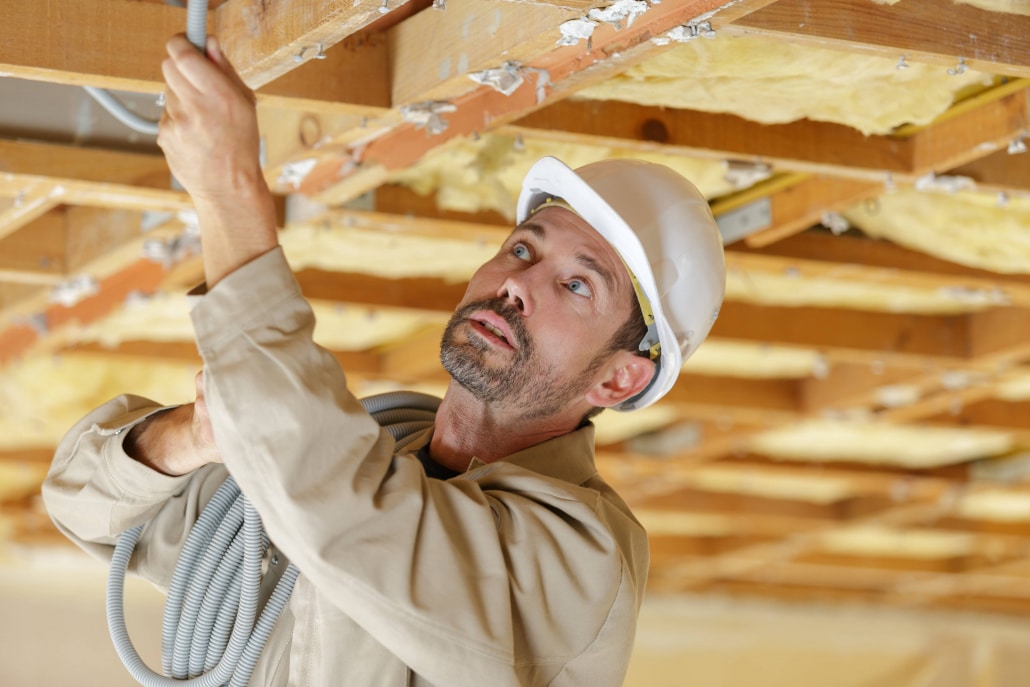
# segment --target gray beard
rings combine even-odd
[[[465,306],[453,314],[444,332],[441,345],[441,362],[454,381],[467,390],[476,398],[490,405],[510,408],[517,411],[517,417],[524,420],[541,418],[558,414],[589,388],[592,374],[603,359],[597,359],[580,375],[570,375],[552,366],[547,366],[542,362],[516,308],[502,299],[485,299]],[[468,332],[463,336],[459,333],[462,328],[470,328],[470,314],[478,310],[492,311],[505,319],[514,338],[515,350],[511,361],[498,367],[488,364],[487,357],[490,345],[472,332]]]

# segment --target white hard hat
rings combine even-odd
[[[550,198],[561,198],[615,248],[640,286],[655,317],[641,350],[651,348],[656,334],[660,349],[655,377],[642,393],[614,408],[626,411],[648,406],[671,390],[683,363],[705,339],[717,317],[725,289],[725,262],[721,236],[706,200],[692,184],[667,166],[635,160],[607,160],[586,165],[574,171],[554,157],[544,157],[534,164],[525,177],[516,210],[519,224]]]

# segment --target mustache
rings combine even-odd
[[[473,312],[481,310],[488,310],[498,315],[504,319],[516,341],[514,342],[519,350],[529,351],[531,343],[520,312],[516,307],[506,300],[498,298],[489,298],[469,303],[455,313],[455,318],[469,319]]]

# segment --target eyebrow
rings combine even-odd
[[[594,258],[588,255],[582,254],[577,254],[575,258],[577,262],[586,268],[596,273],[604,282],[610,293],[616,291],[616,281],[612,273],[598,261]],[[547,234],[546,230],[542,225],[532,222],[526,222],[516,227],[512,233],[512,237],[524,231],[532,234],[540,240],[544,240]]]

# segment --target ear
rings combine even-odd
[[[625,350],[616,352],[604,368],[604,375],[588,391],[584,398],[595,407],[612,407],[640,393],[651,380],[655,372],[655,363],[649,359]]]

